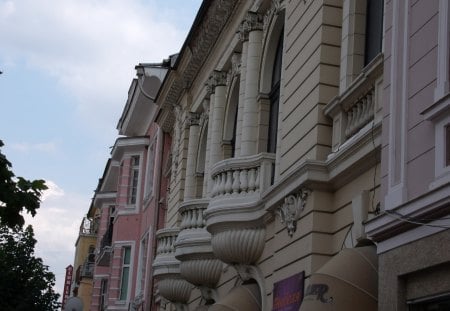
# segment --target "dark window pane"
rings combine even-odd
[[[364,65],[366,66],[372,60],[381,52],[382,42],[383,20],[383,0],[367,0],[366,21],[366,33],[365,50]]]
[[[272,80],[272,87],[270,97],[270,108],[268,137],[268,141],[267,152],[276,153],[277,138],[278,120],[279,105],[280,85],[282,64],[283,42],[284,32],[282,31],[279,38],[276,53],[273,69]]]

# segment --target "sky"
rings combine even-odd
[[[44,193],[41,206],[34,218],[27,216],[27,222],[32,224],[37,238],[36,253],[56,276],[56,290],[62,294],[66,266],[73,264],[75,244],[82,218],[87,213],[93,193],[102,174],[112,146],[118,136],[116,126],[127,98],[128,89],[135,74],[134,66],[140,63],[159,62],[180,50],[202,0],[0,0],[0,69],[3,73],[0,77],[0,138],[6,144],[1,150],[12,164],[14,173],[28,179],[45,179],[49,189]]]

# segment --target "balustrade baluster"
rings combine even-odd
[[[240,184],[241,192],[246,193],[248,188],[248,178],[247,173],[248,173],[247,169],[242,169],[240,175]]]
[[[231,194],[232,190],[232,171],[230,170],[226,172],[226,177],[225,190],[225,194]]]
[[[238,194],[240,189],[240,182],[239,175],[240,177],[240,172],[238,169],[233,172],[233,185],[232,183],[233,194]]]
[[[249,193],[253,193],[255,188],[255,178],[256,178],[255,174],[255,170],[254,168],[250,168],[248,174],[248,191]]]
[[[255,187],[255,191],[259,191],[260,189],[260,171],[261,171],[260,167],[257,167],[256,170]]]

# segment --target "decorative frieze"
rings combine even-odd
[[[307,198],[310,193],[310,190],[302,188],[297,193],[286,196],[283,203],[280,205],[276,211],[280,218],[282,223],[285,224],[289,235],[292,236],[296,230],[297,226],[297,222],[301,215],[301,214],[305,207]]]

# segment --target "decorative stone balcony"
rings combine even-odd
[[[227,159],[219,162],[212,167],[211,174],[213,185],[210,202],[205,214],[207,229],[212,235],[211,243],[215,256],[225,262],[233,265],[238,271],[243,279],[249,278],[245,271],[249,271],[249,266],[253,265],[260,256],[264,248],[265,238],[265,220],[267,213],[264,209],[264,205],[261,199],[262,195],[272,184],[273,178],[275,155],[268,153],[262,153],[252,156]]]
[[[256,155],[244,157],[227,159],[219,162],[212,167],[211,173],[213,184],[211,194],[211,199],[205,214],[208,232],[218,225],[230,222],[253,222],[259,219],[264,215],[264,211],[260,207],[260,203],[261,194],[270,187],[273,181],[275,154],[267,153],[261,153]]]
[[[166,299],[172,302],[177,306],[177,310],[185,310],[185,304],[188,302],[192,285],[180,277],[180,261],[175,258],[175,242],[180,231],[180,228],[168,228],[159,230],[156,234],[157,242],[156,256],[153,263],[153,275],[158,281],[159,294]]]
[[[182,217],[181,226],[181,230],[175,244],[175,256],[180,262],[180,273],[183,278],[200,289],[203,297],[207,301],[216,300],[217,296],[215,288],[220,278],[222,267],[222,263],[214,256],[211,244],[211,235],[206,229],[204,216],[203,215],[208,205],[208,200],[203,199],[201,200],[192,200],[184,202],[179,209]]]
[[[341,95],[335,97],[324,109],[325,114],[333,119],[333,128],[332,147],[333,153],[337,151],[353,136],[370,123],[374,121],[372,126],[381,124],[381,113],[376,113],[381,111],[381,100],[383,63],[383,55],[381,54],[371,62],[353,82],[348,89],[344,91]]]

